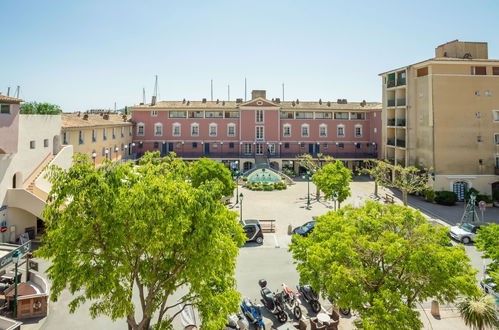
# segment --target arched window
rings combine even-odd
[[[192,123],[191,126],[191,136],[199,136],[199,124],[197,123]]]
[[[283,127],[283,136],[286,137],[291,137],[291,124],[284,124]]]
[[[309,137],[309,125],[307,124],[302,124],[301,127],[301,136],[304,137]]]
[[[233,123],[229,123],[227,126],[227,135],[228,137],[232,137],[236,136],[236,125]]]
[[[355,124],[355,137],[360,138],[358,137],[362,137],[362,126],[361,124],[357,124],[356,126]]]
[[[143,136],[145,135],[144,130],[145,132],[145,124],[143,123],[138,123],[137,126],[137,136]],[[104,140],[106,140],[107,139],[106,130],[104,127],[103,132]]]
[[[322,137],[327,137],[327,124],[324,123],[319,125],[319,136]]]
[[[337,137],[345,137],[345,126],[343,124],[339,124],[338,126],[337,124]]]
[[[213,137],[216,136],[217,136],[217,124],[215,123],[211,123],[209,126],[209,136]]]
[[[162,123],[155,123],[154,126],[154,135],[157,136],[163,136],[163,127]]]
[[[172,126],[172,135],[175,136],[181,136],[181,124],[179,123],[174,123]]]

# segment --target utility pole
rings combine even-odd
[[[156,105],[158,89],[158,77],[156,74],[155,78],[154,95],[153,93],[151,104],[152,106]]]
[[[247,80],[245,76],[245,89],[244,96],[244,100],[247,101]]]
[[[228,97],[227,101],[230,101],[230,85],[226,86],[228,87]]]
[[[213,101],[213,79],[211,79],[211,101]]]
[[[8,87],[7,92],[7,96],[10,96],[10,87]]]
[[[284,93],[284,83],[282,83],[282,102],[284,102],[284,98],[285,94]]]
[[[146,103],[146,99],[145,88],[143,88],[143,102],[141,103],[145,104]]]

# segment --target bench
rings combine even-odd
[[[275,233],[276,228],[275,225],[275,220],[259,220],[262,230],[262,232],[267,233]]]
[[[394,202],[394,196],[389,194],[385,194],[385,196],[383,198],[385,203],[388,203],[393,204]]]

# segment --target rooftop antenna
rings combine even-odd
[[[282,84],[282,100],[284,103],[284,94],[285,96],[284,92],[285,88],[284,89],[285,86],[283,82]]]
[[[143,88],[143,102],[141,103],[145,104],[146,103],[146,99],[145,88]]]
[[[213,101],[213,79],[211,79],[211,101]]]
[[[230,85],[227,86],[228,90],[228,97],[227,101],[230,101]]]
[[[114,112],[116,112],[116,102],[114,102]]]
[[[19,98],[20,92],[20,88],[19,84],[16,88],[15,95],[14,93],[15,97],[14,95],[15,98]]]
[[[244,100],[247,101],[247,81],[246,76],[244,80],[245,82],[245,89]]]
[[[8,87],[7,92],[7,96],[10,96],[10,89],[12,88]]]
[[[155,75],[155,80],[154,93],[152,97],[151,106],[157,105],[156,104],[158,88],[158,77],[159,76]]]

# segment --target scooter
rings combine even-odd
[[[254,325],[257,330],[265,330],[265,325],[262,319],[260,308],[254,305],[248,298],[244,297],[240,305],[241,310],[243,314],[249,322],[250,324]]]
[[[248,321],[242,313],[237,313],[239,314],[232,314],[227,316],[227,322],[226,326],[223,330],[229,330],[233,329],[238,330],[249,330],[249,325]]]
[[[267,280],[262,279],[258,282],[261,288],[260,292],[262,297],[261,302],[270,313],[276,316],[281,323],[285,323],[287,321],[288,317],[284,310],[284,301],[282,295],[282,293],[278,293],[274,294],[271,290],[267,288]]]
[[[301,297],[311,306],[312,310],[316,313],[320,312],[321,308],[321,305],[318,299],[319,299],[318,295],[317,293],[313,291],[312,287],[310,285],[306,285],[300,286],[300,284],[297,288],[298,292],[299,292]]]
[[[296,293],[291,290],[285,283],[282,283],[283,290],[282,292],[282,296],[284,301],[286,305],[293,313],[293,314],[297,320],[300,320],[302,315],[302,310],[301,312],[300,304],[297,297],[298,297],[299,293]]]

